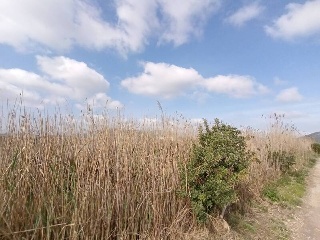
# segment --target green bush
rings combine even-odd
[[[320,154],[320,144],[318,143],[313,143],[311,146],[312,149],[315,153]]]
[[[199,127],[199,142],[193,146],[193,154],[191,160],[187,165],[183,172],[184,185],[188,185],[188,191],[187,193],[190,198],[193,209],[199,221],[204,222],[209,214],[222,210],[222,217],[226,206],[237,201],[238,197],[235,188],[240,179],[246,172],[249,162],[253,157],[253,153],[246,150],[246,144],[245,139],[241,134],[240,130],[225,124],[215,118],[215,123],[210,129],[207,121],[204,119],[204,127]]]

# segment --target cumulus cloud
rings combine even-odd
[[[138,1],[134,0],[116,0],[116,9],[118,20],[118,28],[121,32],[122,36],[120,36],[122,42],[121,44],[125,51],[137,51],[142,49],[148,42],[148,37],[152,34],[152,30],[159,29],[160,24],[157,15],[157,0],[142,0]]]
[[[227,18],[226,21],[231,24],[237,27],[240,27],[247,23],[247,22],[256,18],[263,12],[265,8],[258,3],[259,2],[255,2],[253,3],[245,6],[239,9],[234,13]]]
[[[48,81],[40,75],[20,69],[0,69],[0,100],[13,100],[17,99],[21,97],[26,105],[39,106],[44,103],[58,103],[62,101],[61,95],[67,94],[69,89],[66,87],[56,83]]]
[[[207,0],[203,1],[189,0],[170,1],[166,0],[114,0],[110,6],[114,9],[104,9],[100,6],[84,0],[48,0],[41,2],[34,0],[14,1],[0,0],[0,43],[10,45],[19,50],[34,50],[40,48],[48,48],[52,50],[65,51],[75,46],[98,50],[107,48],[114,49],[123,54],[133,51],[141,51],[148,42],[149,37],[158,37],[160,42],[170,42],[179,45],[189,41],[192,36],[200,34],[203,26],[211,13],[218,8],[220,0]],[[104,16],[106,11],[109,16]]]
[[[50,58],[51,57],[37,56],[37,62],[40,69],[47,75],[51,78],[61,82],[65,86],[69,87],[69,93],[76,99],[83,99],[92,95],[96,93],[99,88],[103,92],[107,91],[109,86],[109,82],[100,74],[94,70],[88,67],[86,63],[77,61],[63,56]]]
[[[24,99],[27,99],[28,103],[38,103],[41,98],[39,94],[35,91],[31,89],[24,89],[24,90],[20,87],[9,81],[11,80],[15,82],[22,80],[15,76],[17,75],[30,76],[30,79],[38,78],[38,76],[33,74],[29,74],[28,72],[23,71],[19,69],[10,69],[8,70],[4,69],[0,69],[0,100],[2,101],[6,101],[7,99],[11,99],[15,100],[18,99],[23,96]]]
[[[20,69],[0,69],[0,95],[2,100],[10,99],[14,99],[22,93],[24,104],[34,106],[40,106],[44,104],[55,104],[64,102],[66,100],[71,100],[77,103],[83,102],[86,99],[94,101],[101,107],[103,102],[107,107],[114,108],[122,106],[118,101],[114,101],[106,95],[110,84],[101,74],[90,68],[85,63],[64,57],[51,57],[37,56],[37,62],[40,69],[43,73],[42,75]]]
[[[286,40],[290,40],[302,37],[306,37],[318,34],[320,34],[320,0],[313,0],[311,1],[307,1],[303,4],[295,3],[291,3],[286,6],[287,12],[274,21],[271,26],[266,26],[265,30],[267,34],[275,38],[278,38]]]
[[[276,100],[282,102],[294,102],[301,101],[303,98],[303,96],[299,93],[298,88],[294,87],[290,88],[288,88],[283,90],[277,95]]]
[[[162,22],[163,32],[159,41],[172,42],[176,45],[180,45],[187,42],[192,35],[201,35],[202,28],[205,23],[207,19],[213,11],[219,8],[221,1],[219,0],[205,0],[201,1],[195,0],[158,0],[159,3],[162,14],[163,14],[161,24]]]
[[[171,98],[175,96],[180,95],[197,84],[202,78],[197,71],[191,68],[189,69],[163,63],[157,63],[147,62],[143,64],[144,70],[139,76],[125,79],[121,82],[121,85],[130,91],[136,94],[140,94],[154,96],[159,96],[165,98]]]
[[[259,94],[264,94],[268,92],[268,88],[261,84],[256,82],[253,78],[249,76],[229,75],[223,76],[225,75],[220,75],[204,80],[203,85],[208,91],[216,93],[221,93],[226,94],[232,97],[239,98],[244,98]]]
[[[32,44],[31,39],[34,41],[61,49],[68,48],[72,43],[72,39],[69,31],[73,26],[69,24],[72,22],[72,1],[68,1],[59,0],[55,3],[54,1],[47,1],[46,3],[42,4],[34,0],[28,0],[21,2],[0,0],[0,5],[1,19],[0,26],[0,42],[8,44],[20,49],[31,46]],[[64,12],[60,10],[61,6],[62,3],[66,7]],[[61,36],[67,37],[62,41]]]
[[[101,10],[96,7],[89,5],[89,3],[81,0],[77,1],[71,0],[50,0],[40,3],[36,0],[26,0],[21,2],[0,0],[0,9],[2,22],[0,20],[0,43],[4,43],[12,46],[20,50],[25,50],[34,47],[38,45],[61,51],[67,50],[76,45],[99,50],[106,47],[115,48],[120,51],[125,47],[134,50],[138,50],[134,40],[125,42],[125,33],[119,28],[103,20],[101,14]]]
[[[170,98],[185,94],[192,90],[197,93],[197,97],[199,94],[207,95],[206,92],[218,94],[225,94],[231,97],[242,98],[253,96],[259,94],[263,94],[268,92],[267,87],[255,81],[255,79],[249,76],[229,75],[226,76],[220,75],[210,78],[205,78],[198,73],[195,69],[181,67],[164,63],[159,63],[147,62],[143,64],[144,70],[140,75],[122,80],[121,85],[129,91],[133,93],[138,94],[166,98]]]
[[[114,100],[111,99],[111,97],[107,96],[106,93],[99,92],[90,97],[87,101],[87,103],[96,108],[101,108],[106,107],[110,109],[114,109],[121,108],[124,106],[121,103],[121,102]],[[80,106],[79,104],[78,106]]]

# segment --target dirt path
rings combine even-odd
[[[292,223],[290,224],[292,229],[294,233],[293,235],[293,239],[300,240],[320,240],[320,160],[318,160],[317,164],[312,170],[310,174],[309,179],[306,196],[304,197],[302,206],[301,207]]]

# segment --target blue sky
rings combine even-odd
[[[160,114],[157,103],[159,101],[167,115],[181,114],[187,118],[195,120],[205,118],[211,120],[217,117],[236,126],[250,126],[261,129],[266,122],[261,116],[268,116],[274,113],[285,114],[287,121],[294,123],[301,132],[320,131],[319,123],[320,115],[320,0],[299,1],[205,0],[60,0],[31,0],[17,1],[0,0],[0,101],[13,100],[23,91],[24,104],[31,107],[49,109],[66,103],[76,112],[84,108],[87,102],[97,108],[122,109],[128,115],[136,118],[151,117]]]

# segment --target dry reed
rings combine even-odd
[[[272,153],[283,153],[294,156],[296,162],[291,166],[292,170],[300,170],[307,164],[312,156],[311,145],[310,139],[303,137],[298,131],[293,124],[284,123],[284,115],[279,115],[275,114],[269,117],[270,122],[268,128],[264,131],[255,130],[251,128],[247,128],[244,133],[247,137],[247,144],[250,149],[256,153],[257,161],[253,162],[250,167],[248,177],[249,187],[254,194],[259,194],[266,183],[277,180],[280,176],[282,172],[281,172],[279,160],[276,162],[271,157]]]
[[[110,117],[107,113],[96,117],[90,109],[80,118],[57,113],[52,115],[41,112],[27,112],[23,107],[16,107],[1,117],[0,126],[5,131],[0,140],[0,199],[0,239],[185,239],[199,228],[191,211],[189,202],[177,193],[181,187],[180,183],[179,166],[183,166],[190,158],[193,143],[197,141],[195,126],[182,118],[172,119],[162,116],[160,121],[145,121],[125,120],[120,114]],[[268,159],[267,150],[280,148],[293,151],[300,156],[297,166],[308,157],[309,146],[282,126],[275,126],[266,134],[247,130],[248,141],[249,146],[257,153],[258,161],[252,163],[247,181],[252,191],[259,191],[264,181],[276,176],[279,171],[272,167]]]

